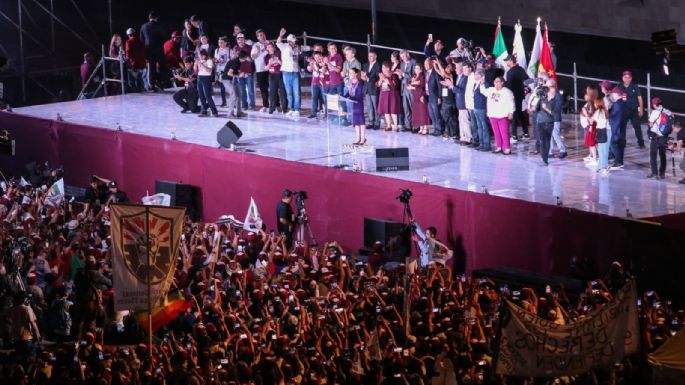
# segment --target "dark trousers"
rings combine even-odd
[[[287,102],[284,84],[282,75],[279,73],[275,74],[270,73],[268,82],[269,88],[269,113],[273,113],[280,100],[280,104],[284,112],[286,112],[287,106]]]
[[[184,110],[188,111],[197,112],[198,110],[197,104],[198,100],[198,93],[196,88],[190,87],[189,88],[185,88],[178,91],[173,94],[173,100]]]
[[[404,126],[407,130],[412,128],[412,115],[413,97],[412,90],[407,89],[403,84],[402,91],[402,102],[404,121]]]
[[[197,84],[197,88],[201,104],[201,112],[206,112],[209,108],[214,114],[218,114],[218,112],[212,97],[212,76],[198,76]]]
[[[662,136],[660,137],[654,137],[650,139],[650,163],[652,174],[657,174],[657,153],[659,157],[659,162],[658,174],[664,176],[667,165],[666,160],[666,156],[667,138]]]
[[[364,94],[364,104],[366,115],[366,124],[369,128],[380,127],[380,121],[377,110],[378,102],[378,95],[374,95]]]
[[[222,101],[222,105],[225,105],[226,103],[226,89],[224,85],[220,80],[218,83],[218,84],[220,92],[220,96]]]
[[[161,54],[151,54],[147,57],[149,65],[149,81],[151,86],[156,85],[162,87],[162,76],[166,73],[165,66],[164,57],[163,53]]]
[[[262,100],[262,104],[264,108],[269,108],[269,71],[263,71],[261,72],[256,72],[256,76],[257,86],[259,88]]]
[[[458,134],[458,125],[457,110],[455,105],[451,103],[447,103],[443,102],[441,106],[441,117],[443,121],[445,129],[446,129],[449,137],[456,137]]]
[[[515,99],[515,106],[516,108],[513,114],[513,118],[510,125],[510,132],[512,137],[517,137],[517,133],[518,131],[517,127],[522,127],[523,134],[528,134],[528,130],[527,121],[525,114],[521,109],[522,103],[522,99]]]
[[[428,105],[429,113],[434,128],[434,132],[442,134],[444,130],[444,126],[440,112],[440,107],[436,99],[435,101],[429,101]]]
[[[623,117],[624,121],[624,126],[627,128],[628,121],[632,124],[638,144],[640,147],[644,146],[644,140],[642,131],[641,126],[641,120],[638,113],[638,108],[636,107],[634,108],[627,108]]]
[[[319,109],[325,107],[324,90],[322,84],[317,84],[315,85],[311,85],[312,101],[312,110],[311,114],[316,115],[319,111]]]
[[[554,124],[553,122],[546,122],[542,123],[537,123],[537,133],[539,136],[540,150],[540,154],[542,158],[543,162],[547,163],[549,154],[550,142],[552,136]]]
[[[611,130],[611,144],[610,151],[614,158],[614,162],[618,164],[623,164],[624,153],[626,144],[626,125],[621,121],[617,121],[615,122],[610,122]]]

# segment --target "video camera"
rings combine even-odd
[[[401,194],[396,197],[396,199],[403,203],[408,203],[411,198],[413,195],[413,193],[408,189],[400,189],[401,193]]]

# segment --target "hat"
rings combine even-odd
[[[658,97],[653,97],[651,100],[651,104],[656,106],[660,106],[662,104],[662,100]]]
[[[126,31],[126,35],[134,35],[136,31],[135,30],[134,28],[128,28]]]
[[[599,86],[604,88],[608,90],[611,90],[613,87],[613,83],[610,82],[605,80],[599,83]]]
[[[610,94],[615,94],[622,95],[622,91],[617,87],[613,88],[610,92]]]
[[[512,54],[509,54],[505,59],[505,61],[513,61],[515,64],[517,60],[516,58],[517,57]]]
[[[238,33],[236,36],[236,38],[243,38],[246,36],[242,33]]]
[[[626,70],[622,73],[622,76],[627,76],[632,77],[632,71]]]
[[[293,34],[289,34],[286,39],[287,41],[292,42],[296,42],[297,40],[296,36]]]
[[[171,38],[181,37],[181,34],[177,31],[173,31],[171,35]]]

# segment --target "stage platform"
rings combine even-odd
[[[582,159],[587,153],[582,144],[582,130],[573,116],[567,116],[562,128],[569,154],[565,160],[552,159],[549,166],[544,166],[539,156],[528,154],[533,141],[521,141],[513,146],[513,155],[507,156],[481,152],[434,137],[423,137],[403,132],[367,131],[368,144],[360,148],[349,145],[354,141],[354,129],[302,117],[297,119],[251,111],[247,117],[234,121],[244,133],[236,149],[263,156],[327,167],[341,168],[413,182],[427,181],[432,185],[474,192],[486,191],[493,195],[552,205],[562,202],[563,206],[590,212],[624,217],[628,208],[634,217],[656,217],[685,211],[685,186],[674,183],[683,176],[680,170],[673,176],[670,157],[666,180],[648,180],[644,178],[649,172],[648,149],[638,150],[630,128],[624,169],[601,175],[586,166]],[[66,122],[167,139],[174,137],[179,141],[213,147],[217,147],[216,132],[227,120],[227,110],[219,108],[223,118],[200,118],[193,114],[181,114],[169,91],[163,93],[144,93],[17,108],[14,113],[55,120],[58,115]],[[375,148],[409,147],[410,170],[379,173],[375,171]],[[303,106],[310,106],[309,100],[303,100]],[[676,155],[676,166],[681,160]]]

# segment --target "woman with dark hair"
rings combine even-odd
[[[199,60],[195,61],[196,71],[198,75],[197,80],[198,93],[200,97],[201,105],[201,110],[199,114],[200,117],[204,117],[208,116],[207,110],[210,109],[213,117],[218,117],[218,112],[212,97],[212,85],[214,62],[206,50],[202,49],[199,53]]]
[[[382,65],[382,71],[379,75],[379,79],[377,85],[380,91],[378,105],[378,115],[384,115],[386,124],[385,131],[389,131],[393,129],[397,132],[399,131],[398,120],[398,114],[400,111],[400,98],[399,89],[400,81],[397,75],[391,71],[392,64],[386,61]]]
[[[580,114],[580,122],[585,130],[585,134],[583,143],[585,147],[589,149],[589,155],[583,159],[587,165],[594,166],[598,165],[598,159],[596,135],[596,131],[593,127],[593,122],[592,118],[595,113],[595,100],[599,98],[598,88],[593,85],[586,86],[586,93],[584,97],[586,103],[582,108]]]
[[[349,68],[349,83],[345,95],[343,95],[356,103],[352,103],[351,114],[351,124],[355,127],[356,137],[355,145],[362,145],[366,143],[365,133],[366,129],[364,110],[364,105],[363,82],[359,79],[360,75],[360,70],[356,68]]]
[[[193,26],[189,19],[185,19],[184,24],[184,29],[182,33],[181,48],[181,53],[182,57],[189,55],[194,54],[197,41],[198,43],[199,38],[197,30]]]
[[[510,147],[509,128],[509,123],[513,116],[515,109],[515,102],[513,94],[508,88],[504,87],[505,80],[501,75],[494,78],[494,87],[485,87],[485,78],[481,79],[480,92],[487,97],[487,113],[495,136],[496,148],[493,152],[508,155],[511,153]]]
[[[425,74],[423,66],[419,64],[414,67],[414,74],[408,86],[412,91],[412,96],[414,101],[412,111],[412,127],[416,127],[420,128],[417,134],[424,135],[428,135],[428,127],[431,123],[428,110],[428,104],[427,97],[425,94]]]
[[[125,53],[122,36],[116,33],[112,35],[109,47],[109,56],[113,58],[117,58],[125,56]],[[121,68],[119,62],[110,61],[108,69],[113,79],[121,79]],[[116,91],[119,87],[112,87],[109,89],[111,93],[117,92]],[[124,66],[125,69],[125,63]]]

